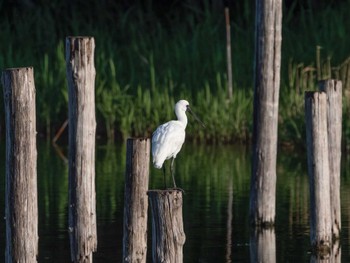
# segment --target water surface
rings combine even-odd
[[[250,149],[240,145],[224,146],[206,146],[186,144],[176,160],[176,177],[177,185],[185,190],[183,201],[183,212],[186,241],[184,248],[184,262],[253,262],[257,260],[255,253],[258,240],[264,240],[263,255],[266,262],[311,262],[309,231],[309,193],[305,151],[279,151],[278,168],[276,215],[276,229],[260,233],[253,232],[249,225],[248,211],[249,207],[250,168]],[[68,177],[68,166],[50,144],[38,144],[38,151],[39,236],[39,262],[70,262],[67,226]],[[125,145],[97,146],[96,155],[96,184],[98,236],[98,251],[94,256],[94,262],[121,262],[122,254],[122,237],[124,178],[126,150]],[[341,262],[350,262],[349,248],[350,210],[350,184],[349,159],[343,157],[342,187],[341,185],[342,212]],[[161,188],[163,184],[162,172],[151,167],[150,188]],[[0,167],[2,171],[0,194],[0,201],[4,210],[4,148],[0,154]],[[0,245],[3,252],[5,251],[5,223],[2,219],[0,226],[1,234]],[[151,262],[151,245],[149,241],[148,262]],[[63,153],[66,154],[67,149],[63,147]],[[171,183],[170,174],[167,183]],[[151,234],[149,229],[149,240]]]

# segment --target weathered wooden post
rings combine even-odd
[[[326,92],[327,96],[327,123],[328,145],[328,151],[330,175],[330,195],[333,238],[337,239],[340,237],[341,223],[341,213],[340,190],[341,157],[341,148],[342,126],[342,82],[337,80],[326,80],[319,83],[320,90]]]
[[[2,79],[4,96],[6,131],[6,180],[5,207],[6,229],[6,245],[5,262],[37,262],[38,248],[38,215],[37,192],[37,161],[36,138],[36,128],[35,89],[33,71],[33,67],[5,69],[2,74]]]
[[[228,98],[231,99],[232,99],[233,91],[233,87],[232,68],[232,64],[231,45],[231,32],[230,23],[229,8],[227,7],[225,7],[225,11],[226,31],[226,47],[227,67],[227,80],[228,94]]]
[[[95,111],[95,82],[94,51],[95,45],[94,38],[90,37],[68,37],[66,40],[66,66],[69,94],[69,203],[69,228],[71,252],[71,259],[75,262],[92,262],[92,252],[96,251],[97,245],[96,215],[95,186],[95,132],[96,128]]]
[[[276,241],[275,232],[274,228],[256,228],[252,230],[250,238],[250,254],[251,262],[272,263],[276,262]]]
[[[169,262],[174,263],[183,263],[183,246],[185,242],[185,234],[183,229],[182,206],[182,191],[178,190],[150,190],[148,193],[152,214],[152,255],[153,263]]]
[[[147,230],[148,208],[148,199],[147,195],[149,179],[150,140],[149,138],[142,138],[138,139],[127,139],[127,154],[125,180],[124,205],[123,240],[123,262],[130,262],[139,263],[146,262],[147,252]]]
[[[250,220],[252,225],[259,226],[263,226],[274,225],[275,217],[276,168],[277,148],[278,112],[280,80],[281,46],[282,38],[282,0],[256,0],[255,53],[255,75],[253,135],[252,171],[251,180],[250,203]]]
[[[305,106],[306,128],[307,152],[310,193],[310,208],[311,212],[310,221],[311,246],[317,251],[323,251],[329,253],[332,242],[331,216],[330,195],[329,160],[328,155],[327,117],[327,100],[326,93],[322,92],[305,92]]]

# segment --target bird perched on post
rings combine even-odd
[[[166,183],[164,161],[172,158],[171,164],[170,168],[174,186],[174,188],[177,188],[175,183],[174,172],[173,165],[174,167],[174,161],[177,155],[180,151],[183,144],[185,140],[185,131],[188,121],[186,114],[187,111],[193,115],[197,121],[201,123],[204,128],[204,125],[199,119],[191,110],[189,106],[189,102],[185,100],[179,100],[175,105],[175,113],[177,117],[177,120],[172,120],[161,125],[153,132],[152,139],[152,149],[153,163],[156,169],[161,169],[163,166],[164,179],[165,187],[166,189]]]

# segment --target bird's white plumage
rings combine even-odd
[[[164,161],[171,158],[175,158],[179,152],[185,140],[185,131],[187,124],[187,120],[186,111],[189,104],[186,100],[181,100],[175,104],[175,112],[178,120],[173,120],[159,126],[153,134],[152,139],[152,149],[153,163],[155,167],[159,169],[162,168]]]
[[[172,158],[176,158],[176,156],[179,152],[185,140],[185,126],[178,121],[170,121],[158,127],[154,133],[152,139],[152,149],[153,163],[156,168],[160,169],[162,166],[165,160]]]

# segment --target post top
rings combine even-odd
[[[127,141],[131,140],[129,141],[137,140],[142,141],[146,140],[150,140],[150,138],[148,137],[131,137],[127,139]]]
[[[158,195],[156,194],[160,195],[175,194],[181,193],[182,195],[183,190],[181,189],[162,189],[164,190],[158,189],[147,190],[147,195]]]
[[[67,35],[66,40],[73,39],[94,39],[94,37],[92,36],[68,36]]]
[[[4,71],[13,71],[28,70],[33,70],[33,66],[29,66],[27,67],[20,67],[6,68],[2,70]]]

